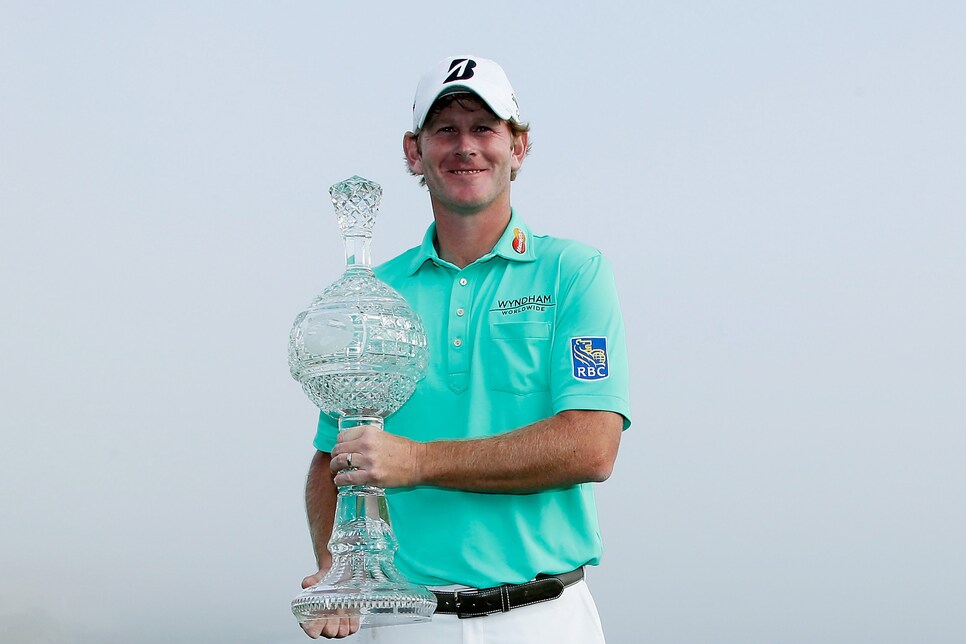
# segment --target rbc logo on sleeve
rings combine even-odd
[[[609,370],[606,341],[606,337],[581,337],[571,339],[573,372],[574,377],[581,380],[600,380],[608,377]]]

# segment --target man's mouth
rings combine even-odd
[[[459,175],[469,175],[476,174],[484,172],[484,170],[475,169],[473,170],[452,170],[448,172]]]

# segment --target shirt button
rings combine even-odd
[[[463,308],[458,308],[456,311],[457,316],[461,317],[463,316],[465,312]]]
[[[460,285],[464,286],[467,285],[468,282],[466,278],[461,278],[459,281]]]
[[[455,347],[461,347],[463,342],[462,341],[460,338],[456,338],[453,343]]]

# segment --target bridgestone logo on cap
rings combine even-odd
[[[457,59],[452,62],[449,70],[450,74],[444,81],[443,84],[449,83],[459,80],[467,80],[473,77],[474,73],[473,69],[477,66],[476,62],[470,59]]]

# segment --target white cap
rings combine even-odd
[[[413,110],[413,132],[422,127],[433,104],[440,96],[467,91],[476,94],[500,119],[520,122],[520,112],[512,87],[503,69],[494,61],[470,55],[448,57],[441,61],[424,75],[417,86]]]

